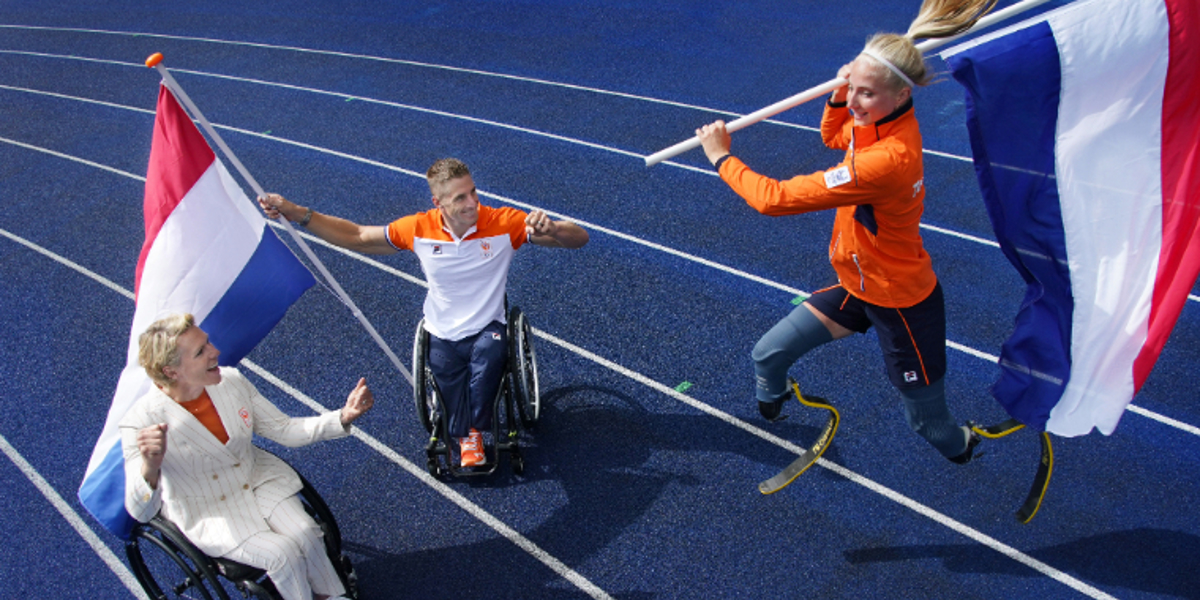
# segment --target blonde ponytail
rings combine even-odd
[[[921,39],[949,37],[967,31],[981,18],[994,8],[998,0],[924,0],[916,17],[905,35],[878,33],[868,39],[865,49],[876,56],[871,58],[878,63],[890,85],[897,90],[909,87],[909,82],[918,86],[928,85],[933,79],[927,68],[923,57],[914,44],[914,40]],[[909,81],[896,74],[892,69],[902,72]]]
[[[913,21],[905,35],[910,40],[949,37],[964,32],[974,25],[977,21],[993,9],[998,0],[924,0],[917,17]]]

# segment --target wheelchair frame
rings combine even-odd
[[[149,522],[137,524],[125,546],[126,554],[135,576],[148,596],[154,600],[173,598],[202,598],[206,600],[230,600],[230,594],[223,580],[234,587],[244,597],[252,597],[264,600],[280,600],[280,595],[264,570],[226,559],[207,556],[188,540],[175,524],[157,514]],[[345,597],[358,599],[357,575],[349,558],[343,553],[340,530],[328,506],[307,479],[300,475],[303,487],[300,494],[303,506],[321,528],[327,553],[346,590]],[[167,555],[153,558],[154,553]]]
[[[419,322],[414,335],[413,354],[414,400],[419,421],[430,437],[425,449],[427,471],[435,477],[485,475],[492,473],[499,467],[499,454],[507,453],[513,474],[520,475],[524,473],[524,462],[519,441],[519,429],[532,430],[540,417],[540,391],[537,374],[536,357],[532,341],[532,329],[523,311],[513,306],[508,312],[506,365],[493,403],[492,420],[492,444],[485,444],[486,463],[480,466],[463,468],[457,465],[453,457],[455,449],[449,437],[441,391],[428,365],[429,333],[424,328],[424,318]]]

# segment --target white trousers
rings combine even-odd
[[[326,553],[322,532],[317,524],[305,511],[298,497],[294,495],[281,502],[266,520],[272,532],[260,532],[222,557],[265,570],[284,600],[312,600],[314,593],[332,596],[344,594],[345,590]]]

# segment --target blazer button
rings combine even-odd
[[[226,498],[225,495],[221,495],[219,499],[221,501],[225,501]]]
[[[143,502],[149,502],[151,497],[149,494],[145,494],[143,497]]]
[[[244,490],[248,490],[250,486],[248,484],[244,484],[243,487]]]
[[[212,480],[216,480],[218,479],[218,475],[217,474],[213,474],[212,478],[214,479]]]
[[[232,466],[235,468],[240,468],[240,461],[239,463],[236,463]]]

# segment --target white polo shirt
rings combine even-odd
[[[504,299],[509,268],[514,252],[526,241],[525,212],[509,207],[495,208],[480,205],[478,223],[461,238],[457,238],[443,225],[439,208],[400,218],[387,226],[388,243],[401,250],[412,250],[419,259],[429,287],[424,305],[425,329],[438,338],[455,341],[477,333],[494,320],[506,324]]]

